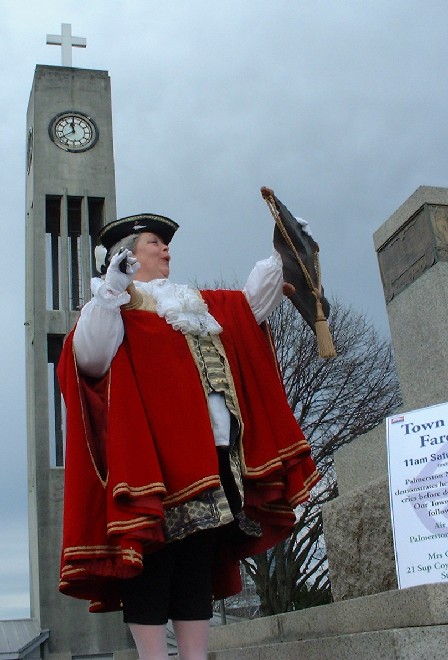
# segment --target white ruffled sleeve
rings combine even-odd
[[[282,261],[280,255],[274,250],[273,255],[266,259],[256,263],[249,276],[243,291],[246,296],[253,313],[256,319],[259,324],[266,320],[271,313],[280,303],[283,297],[283,274]]]
[[[129,296],[126,292],[119,294],[108,289],[100,278],[93,278],[92,287],[93,298],[83,307],[75,330],[73,342],[78,367],[83,374],[94,377],[101,377],[108,369],[112,360],[123,340],[124,332],[123,324],[119,307],[129,301]]]

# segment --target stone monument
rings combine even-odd
[[[344,659],[362,658],[366,660],[388,659],[442,660],[448,656],[448,584],[442,583],[423,585],[399,590],[397,586],[389,500],[385,422],[337,452],[334,457],[340,496],[323,507],[324,533],[327,550],[334,603],[298,612],[292,612],[212,631],[211,656],[217,660],[285,658],[305,657],[309,660]],[[378,230],[374,235],[403,401],[402,410],[406,411],[448,401],[445,379],[448,361],[448,188],[420,187]]]
[[[445,375],[448,365],[448,335],[446,331],[448,316],[448,188],[420,187],[377,231],[374,236],[387,308],[403,403],[402,409],[406,411],[448,401]],[[340,496],[325,507],[324,516],[326,545],[329,558],[333,598],[338,600],[391,590],[397,586],[389,508],[385,425],[383,424],[336,453],[335,462]]]

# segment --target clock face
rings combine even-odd
[[[54,117],[49,126],[49,134],[54,143],[61,149],[72,152],[82,152],[94,146],[98,139],[98,129],[93,119],[88,116],[76,111],[67,111]]]

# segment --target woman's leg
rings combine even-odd
[[[177,643],[179,656],[179,660],[207,660],[207,654],[210,624],[209,620],[186,621],[182,620],[173,620],[173,625]]]
[[[166,639],[166,625],[145,625],[130,623],[129,627],[134,639],[139,655],[139,660],[168,660],[168,655]]]

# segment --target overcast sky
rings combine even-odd
[[[151,0],[79,0],[75,3],[62,0],[0,0],[0,92],[1,96],[0,151],[2,254],[3,267],[0,389],[1,466],[0,471],[0,619],[29,616],[28,577],[24,339],[25,272],[24,251],[26,110],[36,64],[60,65],[61,48],[46,45],[46,33],[60,34],[61,23],[72,23],[72,34],[87,38],[87,49],[73,49],[73,63],[76,67],[106,70],[111,75],[118,215],[149,211],[170,215],[182,226],[172,245],[172,274],[175,281],[208,282],[219,280],[243,283],[253,263],[271,253],[272,218],[258,191],[263,184],[271,187],[292,212],[307,219],[321,248],[321,262],[325,292],[368,316],[383,335],[388,333],[387,317],[371,234],[421,185],[447,186],[448,149],[447,55],[448,3],[444,0],[175,0],[163,2]]]

